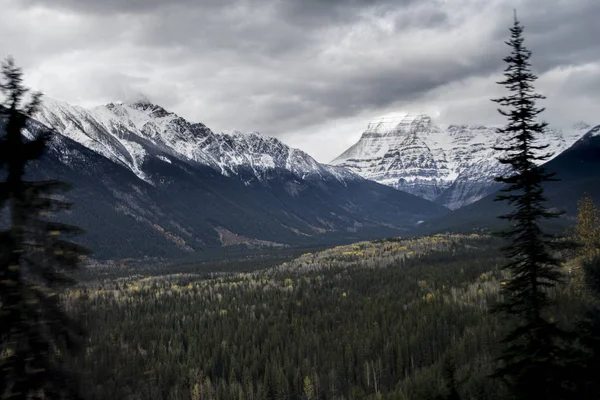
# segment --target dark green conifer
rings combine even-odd
[[[80,233],[79,229],[44,218],[53,213],[67,209],[71,206],[55,195],[68,189],[65,183],[58,181],[33,181],[25,179],[26,168],[29,163],[41,157],[51,137],[51,132],[34,133],[33,140],[24,135],[28,119],[40,104],[41,94],[33,92],[28,103],[23,100],[28,92],[22,81],[22,72],[10,57],[3,63],[0,89],[4,97],[4,106],[0,106],[0,131],[5,132],[0,139],[0,164],[4,181],[0,183],[0,200],[6,229],[0,232],[0,399],[40,399],[79,398],[75,381],[64,366],[65,355],[76,348],[82,334],[81,328],[64,313],[59,296],[63,285],[73,283],[68,272],[75,269],[88,250],[67,240],[66,235]]]
[[[583,347],[581,354],[574,368],[577,377],[575,387],[578,397],[583,400],[600,398],[600,382],[597,377],[597,372],[600,368],[600,259],[600,255],[584,261],[583,267],[585,275],[585,283],[587,291],[591,297],[583,320],[579,323],[578,330],[580,341]]]
[[[440,396],[440,399],[445,400],[462,400],[458,392],[458,383],[456,377],[456,369],[455,365],[454,358],[449,356],[444,359],[443,364],[443,375],[444,381],[446,388],[444,395]]]
[[[504,151],[504,157],[499,161],[510,168],[506,175],[495,179],[505,185],[497,200],[507,201],[512,210],[501,217],[509,222],[509,227],[499,235],[510,241],[504,249],[510,261],[503,267],[511,272],[511,277],[504,289],[504,301],[496,309],[505,313],[515,325],[503,341],[506,346],[495,375],[503,378],[516,399],[557,399],[568,398],[564,383],[565,378],[563,366],[566,359],[560,342],[566,335],[551,318],[547,311],[552,302],[547,291],[560,283],[562,276],[557,268],[559,261],[552,253],[561,246],[555,237],[544,232],[541,225],[544,220],[558,217],[561,213],[549,210],[545,204],[543,183],[556,179],[536,164],[550,158],[551,154],[544,150],[549,146],[543,143],[547,123],[538,121],[538,115],[545,110],[536,106],[536,101],[546,98],[535,92],[533,84],[537,78],[531,71],[530,57],[532,53],[524,46],[523,29],[515,14],[514,26],[510,29],[511,37],[507,43],[511,48],[511,54],[503,59],[507,64],[504,74],[505,79],[497,83],[505,86],[511,92],[507,96],[493,100],[505,108],[498,111],[508,119],[507,126],[498,130],[505,138],[504,145],[496,149]]]

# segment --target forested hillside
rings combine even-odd
[[[439,235],[426,238],[359,243],[305,255],[276,267],[252,273],[229,274],[211,278],[188,273],[95,280],[68,293],[65,299],[72,313],[80,312],[91,335],[83,356],[70,361],[82,372],[81,387],[91,399],[426,399],[444,398],[449,367],[455,367],[459,393],[466,399],[502,399],[504,395],[499,384],[488,378],[506,324],[500,315],[488,313],[489,308],[498,298],[504,275],[498,269],[504,260],[498,250],[498,240],[482,236]],[[578,295],[570,287],[553,293],[562,306],[554,311],[557,321],[574,319],[579,309]]]

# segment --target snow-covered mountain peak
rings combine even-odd
[[[382,135],[389,136],[393,136],[413,134],[420,130],[428,128],[431,124],[431,117],[425,114],[421,114],[405,112],[403,113],[396,113],[383,116],[374,120],[369,123],[367,128],[363,135],[370,136],[378,136]]]
[[[147,160],[154,158],[170,163],[174,160],[208,166],[227,176],[238,176],[246,182],[268,180],[275,174],[287,171],[303,179],[313,177],[320,179],[360,179],[352,173],[345,174],[335,169],[320,164],[307,154],[299,150],[291,148],[275,138],[256,132],[243,133],[236,131],[229,133],[214,133],[202,123],[192,123],[160,106],[144,101],[129,104],[121,103],[111,103],[88,110],[51,99],[47,97],[35,117],[42,123],[111,160],[128,168],[140,178],[150,182],[151,178],[145,167]]]
[[[149,116],[155,118],[160,118],[172,116],[176,116],[177,115],[166,110],[162,107],[158,105],[153,104],[146,100],[143,100],[130,104],[129,107],[140,111],[145,113]]]
[[[494,187],[494,177],[504,172],[505,167],[498,162],[499,153],[492,148],[503,144],[503,138],[495,126],[456,124],[447,125],[434,123],[429,115],[409,113],[399,113],[375,119],[369,123],[360,140],[331,162],[332,164],[345,167],[365,178],[373,180],[442,204],[453,209],[458,208],[475,201],[484,196]],[[540,139],[540,144],[550,144],[549,151],[557,155],[569,147],[590,129],[587,123],[577,123],[574,127],[563,130],[549,128]]]
[[[122,122],[130,122],[134,124],[137,129],[142,129],[145,124],[149,122],[155,123],[159,123],[181,118],[174,113],[166,111],[164,108],[145,101],[140,101],[132,104],[122,103],[110,103],[106,105],[94,107],[91,111],[98,115],[107,119],[113,119],[117,117],[123,120]]]
[[[586,136],[593,137],[600,136],[600,125],[598,125],[589,130],[589,131],[586,135]]]

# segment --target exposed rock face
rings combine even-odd
[[[434,124],[428,115],[407,113],[383,117],[370,123],[359,141],[331,162],[332,165],[343,166],[363,177],[439,203],[451,209],[456,209],[474,202],[491,193],[498,187],[492,179],[504,172],[506,167],[500,164],[497,159],[500,153],[492,148],[502,144],[502,139],[494,127],[475,125],[446,125]],[[549,129],[545,141],[551,146],[548,150],[557,155],[571,145],[589,130],[589,125],[580,122],[567,131]]]
[[[302,177],[322,177],[334,175],[340,179],[357,179],[354,175],[341,169],[320,164],[307,154],[297,149],[290,148],[277,139],[254,132],[248,134],[237,132],[231,134],[215,133],[203,124],[189,122],[159,106],[144,102],[129,104],[107,104],[89,110],[46,98],[40,111],[35,115],[35,119],[73,140],[130,170],[143,180],[151,181],[143,166],[149,158],[157,158],[167,163],[175,159],[188,163],[199,164],[212,168],[226,176],[239,176],[243,179],[264,181],[272,170],[284,170]]]
[[[363,178],[343,168],[320,164],[307,154],[276,139],[256,133],[217,134],[203,124],[190,122],[156,105],[145,102],[130,104],[113,104],[87,109],[48,99],[28,125],[28,138],[48,129],[56,130],[45,156],[31,164],[27,172],[31,179],[59,179],[73,183],[73,190],[66,195],[75,204],[72,211],[58,216],[62,221],[80,226],[88,232],[79,239],[100,258],[160,256],[176,256],[190,252],[218,251],[225,246],[321,245],[401,235],[422,221],[445,214],[448,210],[437,204]],[[0,114],[0,136],[5,121]]]

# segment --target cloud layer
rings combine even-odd
[[[600,8],[598,0],[267,0],[52,0],[0,0],[0,58],[11,53],[26,70],[28,83],[52,97],[87,106],[118,100],[130,101],[143,96],[194,121],[201,121],[216,130],[256,130],[276,136],[327,163],[358,138],[370,118],[395,110],[434,112],[440,122],[495,123],[501,121],[489,99],[503,92],[493,83],[500,79],[513,7],[526,27],[527,46],[533,51],[533,65],[540,78],[538,89],[548,96],[546,117],[552,124],[568,124],[582,119],[594,124],[599,107],[600,69],[600,25],[596,21]]]

